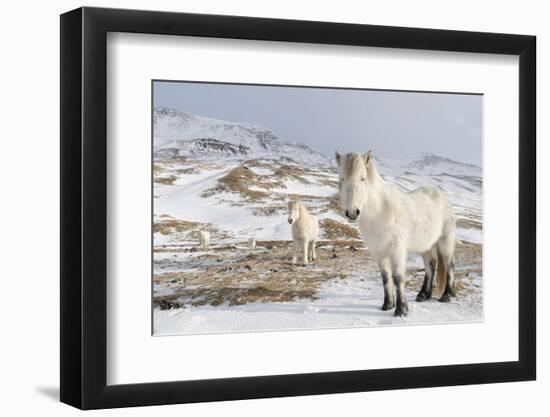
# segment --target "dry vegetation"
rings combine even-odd
[[[170,176],[155,176],[154,178],[154,182],[157,184],[169,185],[173,185],[174,183],[177,179],[177,177],[173,175],[168,175]]]
[[[196,272],[162,272],[154,275],[154,284],[174,290],[174,295],[154,297],[154,303],[162,308],[169,306],[202,305],[237,305],[255,302],[277,302],[292,301],[300,298],[315,299],[319,287],[328,280],[337,277],[344,279],[349,272],[349,258],[354,258],[354,265],[366,261],[365,252],[352,249],[348,241],[347,245],[319,248],[320,258],[306,267],[299,264],[294,265],[289,261],[290,243],[281,241],[259,242],[259,247],[270,248],[251,251],[237,251],[233,248],[224,248],[220,251],[199,257],[203,266]]]
[[[318,243],[318,259],[306,266],[290,263],[291,243],[287,241],[262,241],[257,243],[258,248],[252,251],[237,248],[231,244],[212,249],[209,253],[198,254],[185,264],[193,272],[168,271],[179,263],[178,259],[184,252],[193,252],[195,248],[167,249],[156,248],[155,253],[173,252],[175,257],[156,261],[158,272],[154,274],[154,284],[159,287],[172,289],[173,294],[154,297],[154,304],[163,309],[179,307],[209,305],[239,305],[258,302],[289,302],[299,299],[315,300],[321,286],[329,280],[338,279],[344,280],[361,273],[371,273],[377,271],[376,264],[362,247],[361,241],[338,240],[326,241]],[[460,242],[457,247],[456,288],[459,296],[478,289],[471,274],[481,273],[481,245]],[[415,292],[420,289],[424,275],[424,268],[410,267],[408,271],[407,287]]]
[[[223,232],[213,225],[208,223],[181,220],[165,214],[162,214],[153,222],[153,233],[159,233],[163,235],[168,235],[181,234],[180,239],[193,240],[198,240],[198,232],[201,230],[208,231],[212,234],[216,234],[220,238],[226,238],[230,237],[227,232]]]
[[[337,186],[336,182],[327,175],[329,170],[317,170],[286,164],[279,164],[273,173],[262,175],[255,173],[252,168],[273,169],[273,163],[269,164],[258,160],[247,160],[218,180],[218,184],[202,193],[203,198],[211,197],[223,192],[236,193],[242,198],[242,202],[229,201],[233,205],[261,203],[261,206],[253,207],[255,215],[273,215],[285,210],[285,205],[280,203],[288,199],[300,200],[320,206],[326,205],[328,198],[287,193],[275,193],[270,190],[277,188],[285,188],[285,180],[294,180],[306,184],[314,183],[318,185]],[[329,197],[329,209],[337,204],[337,197]]]
[[[333,240],[334,239],[344,239],[348,238],[356,239],[360,239],[360,234],[356,227],[336,221],[332,219],[327,218],[320,221],[320,227],[322,232],[322,236],[327,239]]]
[[[262,176],[255,174],[249,167],[242,165],[231,170],[224,176],[218,180],[218,185],[203,192],[201,196],[204,198],[210,197],[221,192],[238,193],[247,201],[258,201],[266,198],[269,194],[265,191],[253,190],[250,187],[262,185],[262,188],[267,188],[266,184],[262,183],[261,178]]]
[[[153,179],[155,184],[164,185],[174,185],[174,183],[181,175],[198,174],[204,169],[215,169],[219,167],[217,164],[209,162],[191,160],[185,157],[179,156],[175,156],[168,159],[158,159],[153,162]]]
[[[478,221],[474,219],[460,218],[459,217],[456,221],[456,225],[458,228],[471,229],[481,229],[482,225],[481,221]]]

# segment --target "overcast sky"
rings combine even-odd
[[[202,116],[237,122],[252,122],[268,127],[284,140],[303,143],[330,156],[337,148],[340,152],[373,150],[376,155],[392,158],[428,152],[481,166],[482,138],[482,95],[420,93],[362,90],[254,86],[163,81],[154,83],[154,106],[168,107]]]

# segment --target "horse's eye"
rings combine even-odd
[[[361,181],[364,182],[365,180],[365,178],[363,177],[361,177]]]

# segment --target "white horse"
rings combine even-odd
[[[303,203],[299,201],[288,202],[289,216],[288,221],[292,226],[292,235],[295,253],[291,262],[296,263],[297,257],[302,249],[303,262],[306,266],[308,263],[308,258],[312,260],[316,259],[315,243],[318,238],[319,231],[319,227],[317,218],[309,213]]]
[[[425,265],[425,275],[422,288],[416,297],[416,301],[424,301],[432,297],[432,284],[437,262],[438,288],[445,290],[438,301],[450,302],[450,296],[454,296],[454,271],[455,221],[452,207],[445,192],[436,187],[421,187],[409,192],[403,192],[383,180],[377,172],[370,150],[367,154],[350,153],[341,155],[336,151],[336,158],[340,174],[339,190],[346,217],[353,222],[359,222],[360,231],[366,246],[379,265],[384,287],[384,302],[381,310],[395,309],[395,316],[405,316],[409,310],[404,288],[407,252],[420,253]]]
[[[209,249],[209,247],[210,233],[207,231],[199,231],[199,243],[201,248],[204,249]]]

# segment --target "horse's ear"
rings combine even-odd
[[[370,150],[365,154],[364,155],[364,162],[366,167],[368,168],[373,158],[372,151]]]
[[[338,165],[340,165],[341,155],[338,151],[335,151],[335,158]]]

